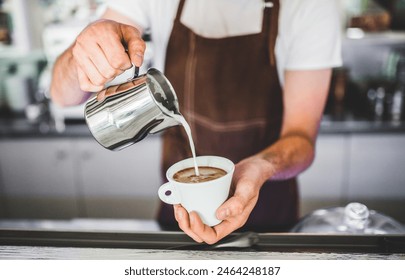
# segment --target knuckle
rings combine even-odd
[[[102,72],[104,77],[108,79],[110,79],[116,76],[117,75],[117,71],[109,67],[103,67],[105,68],[101,69]]]
[[[144,52],[146,48],[146,43],[140,38],[137,39],[132,41],[131,44],[131,49]]]
[[[100,77],[93,77],[92,79],[92,83],[96,86],[101,86],[105,84],[107,80],[107,79]]]
[[[84,83],[80,83],[80,89],[85,92],[92,92],[94,91],[92,86],[90,84],[86,83],[82,84]]]
[[[146,48],[146,44],[144,40],[140,39],[139,38],[138,42],[137,42],[140,49],[145,50]]]
[[[123,70],[126,68],[127,63],[121,60],[116,60],[118,59],[111,58],[111,65],[114,69],[118,69]]]
[[[86,29],[89,33],[99,34],[99,29],[108,30],[110,25],[109,21],[102,20],[98,20],[90,24]]]
[[[133,26],[131,25],[122,24],[121,27],[124,31],[125,32],[131,34],[132,36],[141,37],[141,34],[139,30]]]
[[[81,33],[76,39],[75,44],[75,48],[80,48],[81,46],[85,46],[86,44],[86,40],[87,42],[86,38],[87,36],[83,33]]]
[[[127,55],[125,54],[120,54],[116,53],[118,54],[112,54],[110,57],[110,65],[115,69],[119,69],[123,70],[124,69],[128,66],[129,62],[129,59]]]
[[[96,87],[103,86],[107,79],[106,79],[100,75],[93,72],[89,72],[91,73],[87,73],[83,74],[86,75],[86,78],[83,78],[81,84],[85,85],[88,84],[92,86],[92,87]]]
[[[109,77],[108,77],[109,79],[114,78],[123,72],[124,71],[112,69],[111,72],[108,73]]]
[[[90,82],[80,82],[80,89],[85,92],[96,92],[101,90],[102,88],[102,87],[95,85]]]
[[[78,59],[80,56],[81,52],[80,45],[79,47],[77,40],[72,48],[72,56],[76,59]]]
[[[205,240],[205,244],[206,243],[210,245],[215,244],[217,242],[216,238],[208,238]]]
[[[234,214],[235,215],[239,215],[243,213],[244,208],[243,204],[239,201],[235,202],[235,203],[232,210],[233,210]]]

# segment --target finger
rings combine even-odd
[[[102,89],[101,91],[97,93],[97,100],[100,102],[104,101],[107,97],[115,94],[118,90],[119,86],[117,85],[113,86],[111,86],[107,88]]]
[[[197,213],[195,212],[191,212],[190,215],[190,223],[191,231],[206,243],[209,244],[213,244],[224,237],[225,235],[220,236],[216,231],[215,227],[210,227],[203,223],[201,219]]]
[[[92,83],[86,74],[81,68],[82,67],[77,67],[77,72],[80,89],[85,92],[97,92],[103,89],[103,86],[97,86],[93,84]]]
[[[249,208],[253,208],[257,201],[258,196],[258,192],[255,188],[251,181],[247,180],[240,179],[235,185],[235,190],[232,196],[219,207],[216,212],[217,218],[221,220],[227,219],[228,217],[232,217],[240,215],[248,209],[253,210]]]
[[[96,97],[98,102],[101,102],[105,100],[106,94],[106,89],[104,89],[99,92],[98,93]]]
[[[210,227],[204,224],[199,216],[196,212],[191,212],[189,216],[190,218],[190,225],[191,231],[206,243],[209,244],[213,244],[217,242],[234,231],[242,226],[246,220],[245,215],[240,216],[223,221],[219,224],[213,227]]]
[[[121,24],[116,22],[105,20],[99,20],[87,27],[83,33],[77,38],[77,42],[92,59],[95,65],[99,66],[94,58],[103,58],[107,60],[111,68],[118,70],[124,70],[129,69],[132,65],[124,46],[122,42],[123,40],[123,36],[120,29]],[[104,69],[100,69],[101,72]]]
[[[78,46],[76,52],[77,57],[82,51],[81,59],[89,58],[96,68],[101,75],[106,79],[110,79],[122,73],[125,69],[125,67],[130,67],[131,65],[129,58],[125,51],[124,47],[122,45],[118,35],[111,34],[107,37],[103,37],[102,43],[96,43],[99,42],[95,40],[91,41],[78,40]]]
[[[107,79],[99,72],[97,68],[92,61],[89,58],[85,60],[80,66],[85,73],[92,84],[97,87],[103,87],[107,81],[109,79]]]
[[[142,40],[140,32],[135,28],[133,26],[125,25],[121,25],[121,30],[123,37],[124,41],[127,43],[128,51],[128,52],[130,59],[135,66],[139,67],[142,65],[146,46],[145,42]]]
[[[132,64],[129,56],[124,47],[122,43],[122,38],[117,34],[111,36],[103,42],[103,44],[99,46],[102,50],[110,66],[115,69],[118,70],[118,69],[123,71],[128,69],[132,67]]]
[[[190,226],[190,222],[188,212],[180,205],[174,205],[174,208],[175,218],[181,230],[182,230],[189,236],[194,240],[199,243],[203,242],[203,240],[191,230]]]
[[[217,209],[216,214],[216,215],[219,220],[223,220],[227,219],[231,217],[237,216],[242,214],[244,210],[247,203],[247,202],[242,199],[241,197],[237,196],[233,196],[226,201]]]
[[[240,227],[239,225],[241,224],[238,219],[233,218],[233,219],[223,221],[219,224],[213,227],[210,227],[204,224],[198,214],[193,211],[190,215],[190,220],[191,230],[200,238],[207,244],[213,244],[217,242],[225,237]]]
[[[239,228],[240,228],[241,222],[240,224],[239,218],[230,218],[232,219],[222,221],[221,223],[215,226],[214,225],[215,235],[216,240],[212,240],[210,241],[214,241],[214,243],[222,239],[230,234]]]
[[[97,87],[103,86],[108,79],[102,76],[91,60],[88,56],[86,50],[79,44],[81,43],[77,43],[73,49],[72,53],[76,63],[79,68],[84,72],[87,77],[87,78],[93,86],[99,86]]]
[[[123,73],[124,69],[116,68],[110,65],[110,63],[107,57],[102,48],[98,45],[95,47],[99,51],[93,52],[91,52],[89,56],[90,59],[96,67],[99,73],[106,79],[111,79],[122,73]],[[125,66],[126,64],[129,60],[128,56],[126,56],[125,61]],[[97,55],[101,53],[104,55]],[[119,67],[122,67],[120,63]]]

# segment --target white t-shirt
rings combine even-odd
[[[335,67],[342,65],[341,55],[340,18],[338,0],[280,0],[279,27],[275,50],[279,77],[282,84],[285,70],[308,70]],[[263,15],[263,0],[187,0],[180,21],[199,35],[209,38],[220,38],[241,35],[253,34],[261,32]],[[129,18],[145,30],[150,30],[153,43],[153,66],[163,72],[167,45],[170,36],[178,6],[180,0],[108,0],[106,6]]]

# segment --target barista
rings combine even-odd
[[[336,1],[310,0],[305,1],[297,0],[265,1],[259,0],[148,0],[115,0],[109,2],[102,20],[90,24],[77,38],[73,45],[62,54],[55,64],[51,92],[54,101],[61,105],[74,105],[85,101],[91,93],[101,90],[106,82],[130,67],[133,62],[137,67],[142,64],[145,45],[141,38],[143,30],[150,29],[154,46],[154,66],[163,71],[171,82],[179,98],[180,110],[190,124],[198,155],[217,155],[226,157],[237,163],[229,199],[217,210],[217,217],[224,222],[214,227],[205,226],[195,212],[189,213],[180,205],[161,205],[158,220],[163,227],[181,229],[197,242],[214,243],[235,230],[276,231],[288,230],[298,219],[298,194],[296,176],[310,165],[314,158],[316,137],[328,90],[331,74],[331,68],[340,65],[340,51],[338,9]],[[187,138],[181,127],[173,127],[163,133],[163,172],[175,162],[191,156]]]

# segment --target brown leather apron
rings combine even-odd
[[[279,1],[272,1],[275,7],[264,9],[262,33],[217,39],[206,38],[198,35],[180,22],[180,18],[185,0],[181,0],[178,9],[167,50],[165,74],[171,82],[179,99],[180,110],[191,127],[197,155],[215,155],[227,157],[235,163],[262,150],[276,141],[279,137],[282,120],[283,108],[282,92],[279,81],[274,56],[274,49],[277,33]],[[258,201],[247,222],[241,230],[268,231],[285,231],[297,221],[298,197],[296,179],[284,181],[269,181],[262,187]],[[191,156],[190,146],[183,127],[173,127],[163,133],[163,156],[162,169],[163,173],[174,163]],[[178,229],[171,205],[162,204],[158,214],[158,221],[164,229]]]

